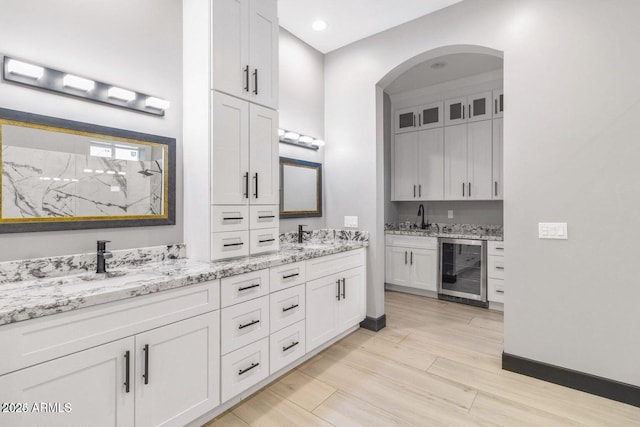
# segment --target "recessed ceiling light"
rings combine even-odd
[[[441,61],[440,62],[436,62],[431,65],[430,67],[435,70],[441,69],[447,66],[447,62]]]
[[[327,24],[324,20],[318,19],[312,23],[312,29],[316,31],[322,31],[326,29],[327,28]]]

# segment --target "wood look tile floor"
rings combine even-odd
[[[635,407],[502,370],[501,357],[503,346],[503,313],[395,292],[386,292],[387,327],[377,333],[360,329],[303,364],[206,425],[206,427],[241,426],[452,426],[640,426],[640,408]]]

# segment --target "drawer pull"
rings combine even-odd
[[[242,287],[238,288],[238,291],[243,291],[251,289],[258,287],[260,287],[260,284],[252,284],[252,285],[244,287]]]
[[[226,217],[222,219],[224,220],[223,221],[239,220],[243,220],[245,218],[241,217]]]
[[[148,384],[149,380],[149,345],[147,344],[143,346],[144,356],[144,371],[143,376],[144,380],[144,384]]]
[[[238,375],[241,375],[255,368],[261,364],[258,362],[255,363],[252,363],[248,368],[242,369],[239,370]]]
[[[237,243],[223,244],[224,248],[225,247],[240,246],[244,244],[243,242],[239,242],[241,243]]]
[[[289,311],[295,308],[299,307],[299,304],[294,304],[289,307],[283,308],[282,307],[282,311],[285,312]]]
[[[299,341],[295,341],[297,342],[291,342],[293,343],[288,346],[283,346],[283,350],[281,351],[285,352],[290,349],[298,345],[299,343]]]
[[[284,279],[288,279],[294,277],[299,276],[299,273],[294,273],[289,275],[283,276],[281,277]]]
[[[276,241],[274,240],[276,239],[272,238],[270,239],[259,240],[259,243],[264,243]]]
[[[258,216],[258,219],[264,219],[275,218],[275,215],[264,215],[262,216]]]
[[[124,356],[125,360],[125,384],[124,382],[125,388],[125,392],[128,393],[130,392],[130,351],[126,351]]]
[[[243,325],[239,325],[238,328],[240,330],[250,326],[254,325],[261,322],[259,321],[261,320],[254,320],[248,323]]]
[[[495,292],[500,294],[504,294],[504,290],[500,290],[496,289]]]
[[[504,267],[502,266],[495,266],[495,269],[500,270],[504,270]]]
[[[504,251],[504,247],[495,247],[495,250],[500,251]]]

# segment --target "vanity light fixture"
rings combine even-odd
[[[293,145],[313,150],[318,150],[320,146],[324,146],[324,141],[312,137],[307,135],[302,135],[299,133],[282,129],[278,129],[279,142],[286,144]]]
[[[5,81],[29,87],[63,94],[87,100],[101,103],[159,116],[164,116],[166,110],[171,106],[168,100],[79,76],[73,73],[66,72],[20,60],[7,56],[3,56],[2,76]]]
[[[93,90],[95,87],[95,83],[93,80],[87,79],[73,75],[68,74],[63,77],[63,86],[72,88],[80,90],[87,92]]]

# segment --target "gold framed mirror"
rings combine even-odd
[[[74,229],[125,227],[175,224],[175,139],[4,109],[0,109],[0,233],[46,231]]]
[[[280,200],[280,218],[289,218],[322,217],[322,164],[318,163],[289,158],[280,157],[280,181],[281,185]]]

